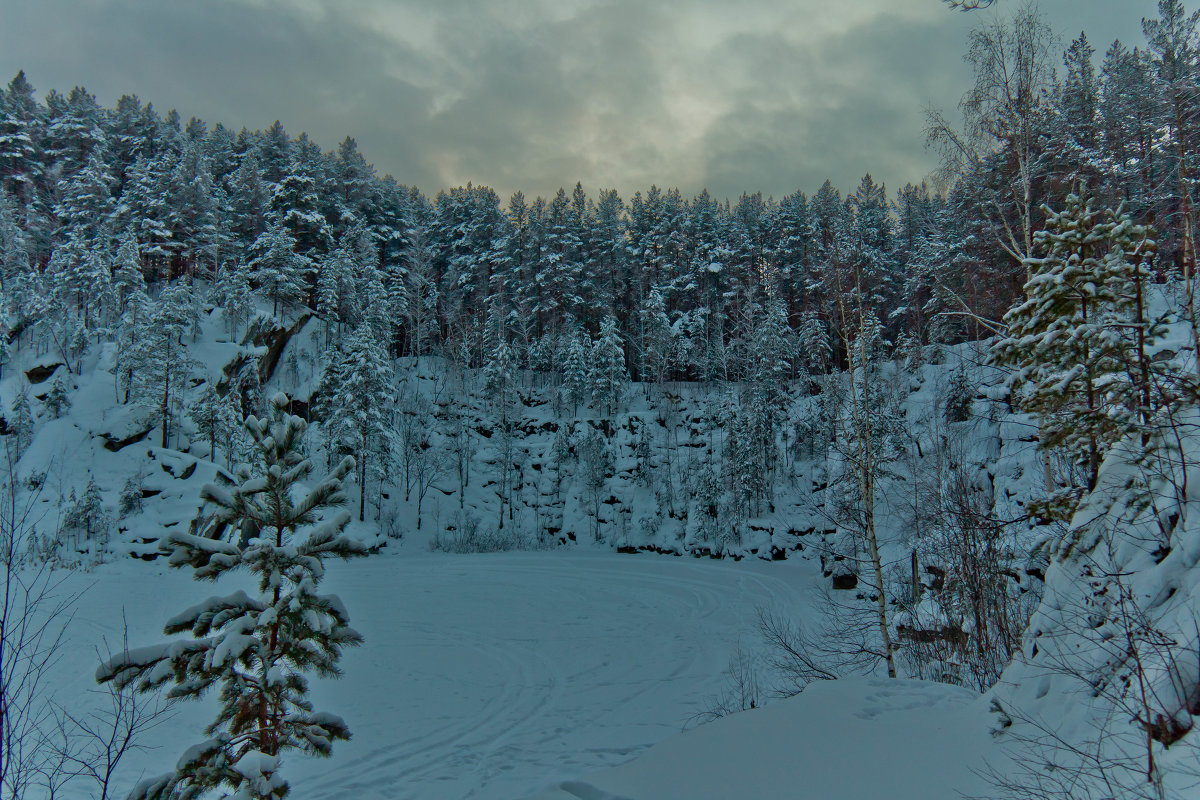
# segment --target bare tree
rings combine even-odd
[[[1042,661],[1044,674],[1065,677],[1069,685],[1088,696],[1092,711],[1080,726],[993,698],[993,711],[999,715],[1001,739],[1016,756],[1003,768],[991,767],[984,773],[999,797],[1033,800],[1115,797],[1145,800],[1182,800],[1200,790],[1200,746],[1188,736],[1200,709],[1200,619],[1192,618],[1191,630],[1165,628],[1118,571],[1100,575],[1106,568],[1100,561],[1088,561],[1112,601],[1109,615],[1099,623],[1097,606],[1090,602],[1066,602],[1056,611],[1062,622],[1078,633],[1084,651],[1059,651]],[[1159,758],[1173,746],[1175,758]]]
[[[1036,118],[1045,95],[1054,83],[1054,56],[1057,39],[1034,6],[1024,6],[1008,23],[997,19],[982,24],[971,32],[965,60],[974,68],[975,84],[958,103],[964,120],[961,129],[950,123],[938,109],[927,111],[926,142],[938,151],[942,161],[938,177],[947,184],[965,172],[982,167],[987,157],[1003,149],[1013,162],[1003,165],[1006,197],[997,196],[979,210],[987,214],[990,204],[993,219],[1002,230],[998,244],[1019,264],[1032,253],[1035,211],[1034,178],[1037,144]],[[1015,230],[1003,206],[1010,203],[1016,218]]]
[[[412,486],[417,502],[417,531],[422,529],[422,508],[424,500],[430,489],[450,471],[446,452],[432,440],[428,426],[422,430],[421,435],[410,443],[405,455],[406,473],[411,473]]]
[[[84,779],[93,783],[95,800],[107,800],[112,795],[114,778],[119,765],[126,755],[137,750],[149,749],[144,737],[170,715],[170,703],[157,697],[141,698],[132,687],[120,687],[109,684],[93,693],[103,697],[104,704],[84,714],[61,706],[54,707],[53,762],[57,765],[66,781]],[[128,651],[128,623],[123,625],[122,652]],[[99,656],[101,664],[107,661],[114,655],[110,652]]]
[[[97,800],[109,800],[117,767],[125,755],[143,746],[143,735],[162,721],[168,710],[164,704],[139,702],[129,690],[119,691],[111,687],[96,693],[107,700],[97,708],[81,711],[55,701],[49,678],[61,659],[66,635],[82,592],[69,589],[63,573],[55,574],[27,543],[41,521],[37,513],[43,483],[26,489],[19,480],[14,436],[0,437],[0,580],[4,584],[0,590],[0,798],[20,800],[32,794],[52,800],[68,785],[81,778],[93,781]]]
[[[16,436],[3,437],[3,483],[0,487],[0,568],[3,572],[3,586],[0,590],[0,796],[20,800],[33,788],[56,779],[60,772],[54,763],[52,748],[46,748],[46,737],[53,728],[54,716],[47,686],[50,671],[58,661],[75,599],[46,563],[26,563],[25,540],[35,533],[37,503],[40,487],[22,495],[17,468]]]

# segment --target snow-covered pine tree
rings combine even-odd
[[[338,676],[341,649],[361,643],[362,637],[350,627],[347,611],[337,596],[317,594],[326,559],[363,556],[366,548],[343,534],[350,517],[344,507],[343,479],[355,466],[349,457],[310,489],[302,485],[314,467],[300,452],[305,421],[286,414],[287,396],[275,395],[270,419],[247,418],[246,429],[254,443],[255,463],[238,468],[240,484],[230,489],[208,484],[201,496],[216,507],[214,522],[244,540],[238,543],[179,532],[168,537],[171,567],[191,567],[197,580],[213,580],[232,572],[247,572],[258,581],[254,595],[241,590],[199,603],[169,620],[164,631],[181,638],[166,644],[124,651],[99,666],[96,680],[144,692],[166,687],[169,698],[195,698],[218,686],[220,711],[206,730],[207,739],[187,749],[172,772],[141,782],[130,795],[132,800],[194,800],[219,790],[238,800],[280,800],[290,789],[280,773],[281,755],[290,749],[327,757],[335,741],[348,739],[351,731],[339,716],[314,710],[308,696],[308,675]]]
[[[648,387],[653,383],[663,383],[670,368],[673,345],[673,335],[663,296],[659,289],[652,287],[640,310],[640,322],[642,345],[638,378]]]
[[[629,383],[629,377],[626,367],[624,349],[616,319],[610,314],[602,321],[599,335],[593,345],[591,356],[590,383],[591,395],[598,406],[603,406],[607,415],[611,416],[624,397]]]
[[[296,242],[289,230],[277,221],[272,221],[267,230],[257,237],[250,249],[251,259],[247,265],[263,288],[267,291],[273,302],[273,314],[278,314],[280,305],[298,301],[305,295],[305,276],[311,261],[295,252]]]
[[[1060,212],[1046,208],[1046,226],[1035,234],[1036,249],[1046,255],[1026,258],[1029,279],[1025,285],[1025,299],[1003,317],[1008,334],[996,342],[989,356],[993,363],[1014,368],[1008,383],[1021,409],[1039,414],[1042,447],[1061,449],[1080,474],[1079,479],[1059,479],[1069,484],[1052,491],[1048,512],[1067,519],[1077,505],[1081,491],[1094,489],[1104,453],[1134,422],[1121,403],[1111,403],[1115,389],[1126,382],[1128,358],[1122,326],[1130,321],[1135,311],[1134,293],[1130,289],[1134,268],[1124,257],[1108,258],[1117,228],[1116,217],[1111,211],[1098,211],[1088,195],[1070,194]]]
[[[516,387],[516,362],[511,348],[504,338],[498,338],[489,350],[483,370],[483,386],[485,394],[499,412],[501,425],[507,425]]]
[[[11,415],[8,425],[15,433],[17,459],[27,449],[32,442],[34,433],[34,423],[27,389],[23,387],[16,395],[11,405]]]
[[[964,365],[961,365],[951,374],[945,391],[944,408],[944,415],[947,422],[955,423],[967,421],[970,417],[974,403],[976,390],[967,373]]]
[[[128,232],[121,237],[112,266],[112,286],[118,308],[124,309],[126,303],[133,294],[146,291],[146,284],[141,268],[141,258],[136,236],[132,232]]]
[[[327,374],[335,383],[330,400],[330,417],[327,423],[331,429],[331,440],[337,441],[358,455],[358,475],[360,495],[359,520],[365,520],[365,498],[370,464],[377,470],[383,469],[388,455],[389,419],[394,401],[394,373],[382,346],[378,343],[370,326],[363,323],[345,341],[337,369]]]
[[[572,416],[577,412],[579,403],[587,399],[589,392],[589,348],[584,332],[572,324],[564,338],[560,355],[564,400],[572,405]]]
[[[20,216],[15,199],[10,197],[4,190],[0,188],[0,289],[11,291],[13,287],[11,281],[29,269],[29,245],[28,238],[20,223]],[[2,164],[4,143],[0,140],[0,164]],[[0,129],[3,125],[2,116],[0,118]],[[4,135],[0,131],[0,139]],[[0,175],[4,169],[0,167]]]
[[[114,386],[117,400],[122,403],[128,403],[131,398],[134,380],[133,371],[139,361],[139,344],[150,314],[152,303],[143,287],[129,294],[125,301],[120,321],[116,329],[115,377]]]
[[[340,334],[341,326],[344,321],[342,313],[344,305],[343,296],[345,287],[353,285],[353,271],[349,256],[344,246],[340,246],[319,261],[318,268],[316,295],[317,305],[316,310],[318,317],[324,322],[327,345],[337,338],[336,334]]]
[[[118,517],[123,518],[128,515],[141,512],[143,508],[143,502],[142,485],[143,475],[139,472],[130,475],[122,486],[118,498]]]
[[[254,313],[254,295],[250,285],[250,271],[247,265],[239,261],[226,267],[222,272],[217,283],[217,294],[220,301],[225,322],[228,326],[231,339],[236,340],[239,325],[244,326],[248,325]]]
[[[172,428],[182,407],[183,395],[188,386],[195,362],[188,354],[183,344],[183,336],[189,325],[191,302],[191,289],[186,283],[178,282],[167,287],[152,308],[151,314],[140,327],[136,340],[130,348],[128,366],[133,396],[148,408],[153,409],[163,427],[161,447],[168,447]]]
[[[76,498],[73,492],[71,496],[72,501],[64,512],[62,519],[62,528],[83,536],[89,547],[95,542],[102,545],[106,543],[110,518],[110,514],[104,504],[101,491],[94,478],[90,477],[83,496]]]
[[[59,419],[71,408],[71,402],[68,387],[60,374],[54,380],[44,402],[47,410],[53,419]]]
[[[220,396],[213,384],[209,383],[201,394],[188,409],[188,414],[197,427],[198,433],[210,444],[210,461],[215,461],[218,444],[224,445],[226,453],[226,461],[231,467],[233,462],[232,445],[233,436],[238,425],[238,417],[232,392],[224,397]]]
[[[816,312],[808,311],[802,315],[801,322],[797,332],[798,344],[798,351],[806,366],[812,374],[820,375],[825,373],[831,363],[832,353],[829,333],[827,327]]]

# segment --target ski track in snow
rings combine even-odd
[[[656,556],[551,553],[476,556],[384,555],[345,565],[331,563],[325,588],[342,596],[366,644],[344,654],[342,680],[312,682],[315,708],[343,715],[354,733],[352,741],[336,744],[331,760],[286,756],[284,771],[296,800],[364,800],[375,797],[402,800],[504,800],[531,795],[550,785],[623,762],[681,729],[725,685],[722,673],[738,643],[755,646],[754,611],[761,604],[798,614],[816,571],[797,564],[711,562]],[[107,579],[103,569],[91,576],[86,631],[72,635],[72,661],[90,676],[95,633],[112,627],[93,624],[126,606],[133,646],[159,641],[154,632],[186,600],[162,602],[161,598],[226,591],[189,584],[186,574],[152,569],[136,592],[156,599],[136,606],[126,581]],[[160,748],[135,758],[138,774],[166,771],[186,746],[200,739],[201,709],[190,708],[161,729]],[[136,572],[134,565],[113,565],[123,578]]]

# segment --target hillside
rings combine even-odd
[[[1158,17],[1142,19],[1145,45],[1111,44],[1100,63],[1085,33],[1062,47],[1034,6],[983,21],[970,35],[961,121],[929,108],[924,130],[941,163],[935,181],[891,187],[866,173],[848,193],[826,180],[815,191],[716,197],[705,188],[561,189],[539,198],[470,182],[430,194],[377,171],[350,136],[332,150],[280,124],[238,131],[123,96],[108,108],[84,87],[39,96],[22,70],[0,92],[0,793],[10,800],[283,800],[284,796],[624,800],[802,794],[1184,800],[1200,790],[1200,532],[1192,509],[1200,478],[1200,320],[1196,295],[1200,144],[1200,19],[1177,0],[1158,0]]]

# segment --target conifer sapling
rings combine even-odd
[[[308,699],[308,675],[336,676],[342,647],[359,645],[363,638],[350,627],[347,613],[338,596],[317,594],[325,558],[365,556],[366,548],[343,535],[350,518],[341,481],[355,466],[349,456],[310,489],[299,484],[314,468],[300,450],[305,421],[285,413],[288,398],[280,393],[272,399],[272,419],[246,418],[256,464],[238,467],[239,485],[232,488],[206,485],[201,496],[216,507],[213,531],[235,541],[183,533],[171,534],[167,544],[171,567],[191,567],[197,580],[214,580],[227,573],[244,569],[258,580],[255,594],[240,591],[207,600],[171,618],[164,633],[181,637],[170,643],[122,652],[99,667],[96,680],[147,692],[167,685],[170,699],[198,697],[218,685],[220,712],[205,732],[210,737],[186,750],[173,772],[141,782],[130,796],[136,800],[190,800],[218,790],[237,800],[276,800],[287,795],[289,786],[279,773],[281,753],[289,749],[328,757],[334,741],[351,737],[346,723],[337,715],[314,711]]]

